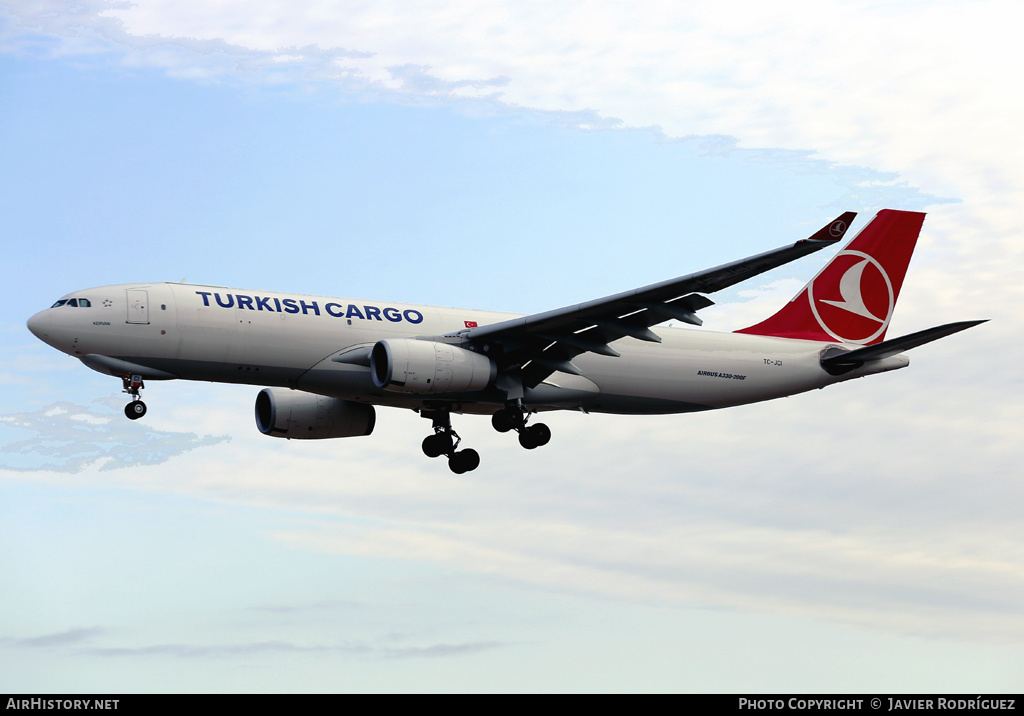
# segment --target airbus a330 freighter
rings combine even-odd
[[[884,209],[781,310],[758,324],[728,334],[661,325],[671,321],[700,326],[697,311],[714,303],[705,296],[841,241],[856,214],[846,212],[805,240],[722,266],[588,302],[529,316],[173,283],[125,284],[72,292],[29,319],[28,328],[42,340],[104,374],[119,377],[131,399],[124,411],[133,420],[147,413],[139,394],[146,380],[184,379],[268,386],[257,394],[255,409],[258,430],[272,437],[315,439],[370,435],[375,425],[375,405],[412,409],[432,421],[433,430],[422,442],[427,456],[445,456],[456,474],[476,469],[481,459],[475,450],[462,448],[451,423],[451,413],[489,414],[499,432],[517,431],[520,445],[531,450],[551,440],[547,425],[529,420],[536,413],[555,409],[625,414],[662,414],[701,411],[773,399],[909,365],[904,351],[983,322],[950,323],[891,340],[884,339],[925,216],[920,213]]]

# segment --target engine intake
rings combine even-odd
[[[375,344],[371,353],[371,375],[375,386],[386,390],[409,393],[444,393],[482,390],[495,378],[497,365],[487,357],[459,347],[443,343],[411,339],[381,340]]]
[[[370,435],[375,425],[375,411],[374,406],[321,395],[290,390],[277,390],[265,388],[257,396],[255,404],[255,418],[259,431],[268,436],[292,439],[320,439]]]

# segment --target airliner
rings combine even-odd
[[[41,340],[103,374],[119,378],[130,399],[124,414],[134,421],[148,412],[140,396],[145,381],[180,379],[262,386],[255,400],[256,426],[264,435],[292,439],[342,438],[372,434],[378,406],[412,409],[432,423],[421,449],[429,457],[446,456],[450,469],[458,475],[478,468],[480,454],[462,444],[451,423],[451,414],[488,414],[497,432],[516,432],[523,448],[534,449],[550,442],[551,429],[531,418],[550,409],[623,414],[673,414],[717,409],[778,398],[908,366],[907,350],[984,322],[976,320],[945,324],[893,339],[885,337],[924,218],[922,213],[882,209],[790,302],[760,323],[727,334],[665,324],[701,325],[697,312],[713,304],[709,295],[843,240],[856,213],[845,212],[806,239],[738,261],[598,299],[532,315],[523,315],[177,283],[132,283],[74,291],[29,319],[26,326]]]

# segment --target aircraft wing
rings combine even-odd
[[[618,357],[618,353],[607,344],[628,336],[644,341],[661,342],[660,338],[650,330],[651,326],[673,319],[696,325],[702,325],[695,312],[714,303],[701,294],[718,291],[831,245],[842,239],[856,214],[847,211],[808,238],[780,248],[710,269],[579,304],[498,323],[459,331],[453,335],[493,345],[499,349],[495,357],[503,374],[519,369],[523,387],[534,387],[555,371],[581,374],[571,362],[576,355],[587,352]]]

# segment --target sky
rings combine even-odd
[[[0,278],[0,690],[11,692],[380,691],[1019,692],[1024,686],[1024,434],[1020,201],[1024,191],[1020,75],[1024,62],[1008,2],[557,3],[259,2],[0,0]],[[24,320],[73,289],[136,281],[175,281],[527,313],[553,309],[688,273],[796,241],[847,209],[859,212],[855,230],[883,207],[929,213],[888,334],[893,337],[952,321],[988,318],[988,323],[913,351],[910,368],[767,403],[690,416],[549,415],[552,443],[528,452],[477,416],[455,416],[455,429],[483,456],[479,470],[458,476],[419,451],[429,426],[413,412],[380,408],[372,436],[332,441],[279,441],[258,434],[251,418],[257,387],[177,382],[148,384],[144,420],[125,421],[119,384],[34,339]],[[828,260],[827,250],[715,295],[702,329],[729,331],[760,321],[788,300]]]

